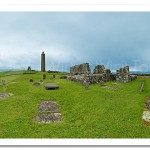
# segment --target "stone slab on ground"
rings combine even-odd
[[[38,111],[41,112],[60,112],[60,110],[59,109],[56,101],[42,101],[39,107]]]
[[[143,120],[145,125],[150,126],[150,97],[149,95],[146,99],[145,105],[142,117],[142,121]]]
[[[47,100],[43,100],[43,102],[42,100],[38,109],[38,114],[35,118],[36,122],[39,123],[51,123],[58,122],[62,121],[62,115],[56,101],[52,100],[51,101]]]
[[[43,112],[41,115],[40,113],[37,117],[36,115],[36,121],[39,123],[49,123],[60,122],[62,120],[62,116],[61,113],[46,113],[44,114]]]
[[[47,83],[46,85],[45,83],[45,88],[46,90],[57,89],[59,88],[59,86],[55,84],[51,83]]]
[[[13,95],[12,93],[8,93],[4,92],[5,93],[0,93],[0,99],[3,99],[9,97]]]
[[[40,86],[41,84],[41,82],[37,82],[33,83],[33,86]]]
[[[102,88],[105,88],[111,90],[120,90],[118,88],[109,86],[102,86]]]
[[[150,111],[146,110],[148,111],[144,111],[143,114],[142,118],[145,122],[149,122],[150,124]]]

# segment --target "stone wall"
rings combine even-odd
[[[130,82],[131,80],[130,74],[129,71],[129,66],[124,66],[126,67],[121,68],[118,70],[116,70],[116,81],[119,82]]]
[[[88,82],[90,84],[98,83],[102,80],[104,79],[104,74],[88,74],[90,75],[84,74],[80,74],[82,75],[78,75],[68,76],[67,78],[68,80],[83,84],[85,83],[83,82]]]
[[[94,69],[93,74],[101,74],[105,72],[105,68],[104,65],[97,65]]]
[[[112,74],[110,70],[111,69],[105,69],[104,65],[97,65],[94,69],[92,74],[88,63],[83,63],[85,64],[76,65],[70,68],[70,76],[67,77],[68,80],[76,82],[83,84],[86,82],[90,84],[99,83],[102,81],[105,82],[116,80],[118,82],[129,82],[137,78],[138,77],[134,75],[130,75],[129,70],[129,66],[126,66],[116,71],[116,74]]]
[[[100,83],[101,80],[105,82],[110,81],[110,79],[111,71],[109,69],[105,69],[104,65],[97,65],[94,70],[92,75],[88,62],[83,64],[77,65],[76,65],[70,68],[70,76],[67,77],[68,80],[76,82],[83,84],[84,82],[88,82],[89,84]]]
[[[89,63],[83,63],[85,64],[76,65],[71,67],[70,70],[70,74],[73,75],[77,75],[86,74],[90,74],[91,72],[89,65]]]

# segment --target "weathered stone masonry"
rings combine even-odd
[[[138,77],[134,75],[130,75],[129,70],[129,66],[125,66],[124,68],[119,68],[121,69],[117,70],[115,75],[111,73],[110,69],[107,69],[103,66],[105,65],[96,65],[94,69],[92,74],[90,68],[90,67],[88,63],[83,63],[85,64],[76,65],[70,68],[70,76],[67,77],[68,81],[69,80],[83,84],[86,82],[90,84],[99,83],[100,83],[100,81],[108,82],[109,81],[116,80],[118,82],[129,82],[137,78]]]
[[[102,80],[105,81],[105,82],[110,80],[111,71],[108,69],[104,69],[106,68],[102,65],[100,65],[96,66],[92,74],[90,68],[90,67],[88,63],[83,63],[85,64],[76,65],[70,68],[70,77],[69,75],[67,79],[69,80],[83,84],[84,82],[88,82],[90,84],[98,83]]]
[[[124,68],[120,68],[119,70],[116,70],[116,81],[119,82],[129,82],[137,78],[137,76],[135,75],[130,75],[129,68],[129,66],[125,66]]]

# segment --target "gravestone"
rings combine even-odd
[[[13,95],[14,94],[10,93],[4,92],[5,93],[0,93],[0,100],[4,99]]]
[[[5,80],[2,80],[2,87],[5,88],[6,84]]]
[[[46,79],[46,74],[43,74],[43,79]]]
[[[100,86],[103,86],[104,85],[104,81],[102,80],[100,80]]]
[[[41,101],[38,111],[41,112],[60,112],[60,109],[59,109],[56,101],[51,101],[53,100],[49,101]]]
[[[42,100],[38,109],[38,114],[35,118],[35,119],[37,123],[53,123],[62,121],[62,115],[56,101],[51,100],[51,101],[46,100],[46,102],[44,99],[43,102]]]
[[[43,83],[43,80],[40,80],[40,83]]]
[[[5,80],[2,80],[2,85],[3,91],[5,94],[6,90],[6,84]]]
[[[86,90],[90,89],[89,88],[89,84],[90,83],[86,82],[86,80],[84,80],[83,84]]]
[[[33,79],[30,79],[29,82],[33,82]]]
[[[45,83],[45,89],[48,90],[54,90],[59,88],[59,86],[55,84],[51,83],[47,83],[46,85]]]
[[[38,82],[36,82],[32,84],[34,85],[32,86],[38,86],[42,83]]]

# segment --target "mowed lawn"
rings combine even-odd
[[[125,83],[113,84],[116,82],[111,82],[105,83],[105,85],[118,88],[120,90],[113,90],[102,88],[99,84],[91,85],[87,91],[83,85],[69,81],[65,79],[60,79],[61,74],[56,74],[56,79],[50,80],[52,74],[46,73],[47,77],[43,84],[40,86],[33,86],[33,83],[28,82],[31,77],[35,81],[40,81],[42,78],[42,73],[39,72],[34,74],[22,74],[22,72],[18,72],[21,74],[16,75],[1,77],[1,80],[5,79],[7,87],[6,91],[15,95],[5,99],[0,100],[0,137],[3,138],[150,138],[150,126],[144,126],[142,119],[142,115],[147,95],[150,96],[150,78],[145,79],[144,91],[140,93],[139,90],[142,78],[138,78],[138,79],[129,83]],[[35,117],[38,113],[38,108],[41,100],[53,100],[57,101],[62,114],[63,119],[62,122],[56,123],[52,123],[44,124],[35,122]],[[58,84],[61,87],[57,90],[45,90],[44,84],[49,82]],[[0,75],[16,73],[16,72],[8,72],[6,73],[0,73]],[[0,92],[3,92],[2,86],[0,86]]]

